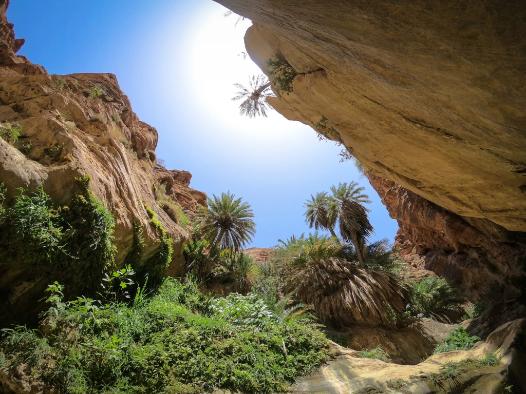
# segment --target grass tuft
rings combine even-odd
[[[472,348],[480,339],[480,338],[476,336],[472,336],[467,332],[465,328],[459,327],[452,331],[446,338],[442,343],[436,346],[434,352],[435,354],[458,350],[467,350]]]
[[[378,346],[377,347],[370,349],[366,349],[359,352],[359,357],[364,358],[377,359],[386,362],[390,362],[391,360],[390,356],[389,355],[382,347]]]

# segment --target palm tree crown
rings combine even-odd
[[[258,115],[267,116],[268,105],[265,98],[271,96],[270,88],[271,84],[264,75],[260,75],[256,76],[251,76],[249,80],[249,87],[247,88],[237,82],[234,86],[239,89],[235,96],[231,100],[243,100],[240,105],[240,113],[252,118]]]
[[[255,227],[253,211],[248,203],[243,202],[241,198],[236,198],[232,193],[222,193],[219,197],[214,195],[213,198],[208,198],[208,208],[202,216],[201,224],[203,233],[213,246],[223,249],[230,249],[234,251],[240,250],[244,245],[250,241],[255,233]]]
[[[361,204],[370,203],[369,197],[364,193],[364,187],[360,187],[356,182],[353,181],[349,183],[339,183],[338,186],[331,186],[330,190],[333,196],[336,200],[343,201],[354,201]]]
[[[329,230],[332,236],[337,237],[334,232],[334,228],[338,219],[336,201],[325,192],[321,192],[311,196],[311,199],[305,203],[306,210],[305,217],[309,227],[314,228],[317,230],[321,228]]]
[[[306,204],[306,210],[305,215],[308,225],[316,229],[323,228],[329,231],[332,236],[336,237],[334,229],[338,222],[340,234],[343,240],[352,242],[355,248],[357,256],[360,262],[364,263],[366,250],[365,245],[366,238],[371,234],[373,229],[368,219],[367,210],[362,204],[370,202],[368,197],[364,192],[364,188],[359,186],[356,182],[342,183],[331,187],[331,196],[324,192],[315,194]]]

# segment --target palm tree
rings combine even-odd
[[[240,113],[251,118],[258,115],[267,116],[268,105],[266,101],[267,97],[271,96],[270,85],[271,87],[271,82],[263,75],[256,76],[251,76],[249,80],[249,89],[238,83],[234,84],[239,90],[236,96],[231,99],[234,100],[243,100],[240,105]]]
[[[325,192],[320,192],[315,195],[311,195],[311,199],[305,203],[306,209],[305,216],[309,227],[317,229],[327,229],[333,237],[338,238],[334,230],[338,216],[336,201]]]
[[[360,187],[356,182],[353,181],[349,183],[339,183],[338,186],[331,186],[330,190],[334,198],[340,201],[351,200],[361,204],[370,203],[369,197],[363,193],[365,189],[364,187]]]
[[[392,326],[401,323],[398,317],[402,316],[409,299],[408,290],[394,277],[384,272],[368,270],[350,263],[346,260],[338,257],[320,256],[319,252],[312,253],[308,250],[304,250],[305,252],[285,263],[281,272],[282,276],[282,287],[281,291],[285,294],[290,294],[297,300],[307,305],[311,305],[319,318],[328,323],[338,326],[347,326],[355,324]]]
[[[354,246],[359,261],[363,264],[365,263],[366,251],[366,238],[372,233],[373,228],[368,219],[367,212],[365,208],[358,202],[351,200],[342,200],[339,205],[339,220],[340,234],[345,241],[351,241]]]
[[[362,204],[370,202],[368,196],[363,193],[364,188],[359,186],[355,181],[350,183],[341,183],[336,186],[331,187],[332,196],[324,192],[315,194],[306,204],[306,210],[305,215],[308,225],[317,229],[322,228],[328,230],[332,236],[337,238],[334,228],[338,222],[341,238],[345,241],[350,241],[354,246],[358,260],[363,264],[365,262],[366,248],[365,246],[367,237],[371,234],[373,229],[368,219],[367,211]]]
[[[243,246],[251,240],[255,232],[255,227],[253,211],[248,203],[243,202],[241,198],[237,198],[232,194],[228,192],[208,199],[208,209],[203,211],[201,215],[201,229],[204,235],[210,242],[212,246],[222,249],[230,249],[235,252],[240,250]]]

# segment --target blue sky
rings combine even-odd
[[[378,196],[351,162],[339,163],[339,147],[330,142],[320,142],[311,128],[300,123],[288,121],[275,112],[269,118],[247,119],[238,115],[236,103],[230,100],[235,91],[234,82],[246,83],[249,76],[259,71],[253,63],[242,56],[244,32],[250,21],[236,22],[236,16],[224,17],[226,10],[211,0],[176,1],[172,0],[139,1],[117,0],[66,1],[62,0],[13,0],[8,15],[18,36],[27,40],[20,53],[29,57],[33,62],[44,65],[49,73],[60,74],[87,72],[106,72],[116,74],[122,88],[131,100],[134,110],[142,120],[157,128],[160,137],[157,153],[168,168],[184,169],[193,173],[192,186],[210,195],[230,191],[244,198],[254,208],[257,233],[252,245],[263,247],[275,245],[278,239],[309,232],[303,217],[304,201],[313,193],[329,189],[330,185],[355,180],[365,187],[372,200],[370,218],[375,230],[372,240],[387,238],[392,242],[397,228],[396,222],[390,219]]]

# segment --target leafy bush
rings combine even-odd
[[[459,327],[452,331],[443,342],[435,347],[434,353],[442,353],[457,350],[467,350],[472,348],[480,339],[480,338],[476,336],[472,336],[467,332],[465,328]]]
[[[278,55],[268,60],[267,64],[269,72],[269,77],[272,82],[277,88],[278,90],[289,93],[293,91],[293,81],[297,74],[297,73],[294,69],[287,61],[283,56]]]
[[[129,301],[134,293],[136,283],[134,279],[135,272],[129,264],[124,267],[110,273],[105,273],[101,285],[102,290],[100,294],[103,300],[116,302],[119,301]]]
[[[275,264],[271,261],[260,265],[260,273],[258,277],[253,283],[251,291],[266,302],[268,305],[273,306],[281,299],[280,288],[280,283],[279,272]]]
[[[0,258],[3,263],[29,267],[36,272],[42,272],[66,279],[76,291],[87,291],[98,286],[105,270],[110,269],[114,266],[115,248],[113,244],[113,232],[114,224],[113,217],[87,188],[90,179],[78,179],[81,190],[72,200],[70,206],[58,206],[52,203],[50,198],[41,187],[32,193],[20,189],[12,204],[4,210],[0,224]]]
[[[20,188],[13,205],[7,208],[4,213],[3,226],[0,236],[0,244],[5,255],[2,257],[6,260],[17,260],[27,265],[41,264],[52,264],[59,256],[63,259],[66,255],[64,244],[64,236],[65,230],[62,224],[62,218],[58,211],[53,208],[51,200],[41,187],[29,196]]]
[[[229,250],[223,250],[218,256],[215,266],[212,271],[213,279],[224,283],[232,283],[234,291],[246,294],[251,288],[256,279],[259,275],[259,269],[250,256],[240,252],[233,252]]]
[[[90,88],[89,93],[89,97],[93,99],[99,98],[103,96],[105,93],[104,89],[100,86],[100,85],[96,84]]]
[[[414,315],[424,317],[430,317],[443,322],[451,322],[452,317],[461,317],[462,313],[462,309],[461,304],[462,300],[455,290],[449,285],[445,279],[436,277],[427,277],[410,284],[411,303],[410,307]]]
[[[205,281],[210,274],[214,261],[214,251],[210,251],[210,244],[207,240],[201,239],[187,241],[183,248],[183,253],[185,260],[185,271],[186,275],[191,276],[201,281]]]
[[[16,144],[18,140],[22,133],[22,129],[20,125],[8,122],[5,122],[0,124],[0,137],[4,139],[6,141],[11,144]]]
[[[167,268],[172,261],[173,255],[173,240],[159,220],[157,214],[151,208],[147,208],[147,212],[150,218],[150,223],[158,235],[160,244],[157,252],[138,268],[139,276],[145,281],[147,277],[148,284],[153,287],[159,286],[163,279]]]
[[[95,392],[207,392],[219,388],[236,392],[259,392],[264,393],[284,391],[288,383],[318,366],[327,358],[327,339],[310,322],[278,319],[261,300],[254,296],[232,295],[224,299],[207,300],[194,283],[182,283],[168,278],[151,299],[136,300],[130,305],[117,303],[103,304],[88,298],[80,298],[71,302],[63,302],[60,287],[52,289],[49,299],[53,304],[38,330],[33,331],[22,327],[6,331],[0,344],[0,352],[5,354],[4,367],[10,374],[22,370],[31,378],[31,384],[40,382],[50,391],[70,393]]]
[[[359,352],[358,355],[359,357],[364,358],[377,359],[385,362],[389,362],[391,360],[389,355],[382,347],[378,346],[377,347],[370,349],[366,349]]]

